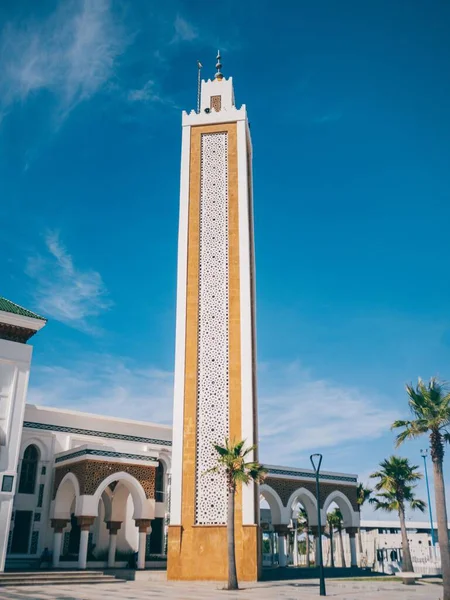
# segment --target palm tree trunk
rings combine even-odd
[[[333,529],[334,528],[330,527],[330,551],[331,563],[331,567],[334,568],[335,567],[334,558],[334,553],[333,534]]]
[[[229,485],[228,504],[227,536],[228,552],[228,590],[238,590],[238,584],[236,568],[235,545],[235,485]]]
[[[408,539],[406,530],[405,517],[404,506],[400,504],[398,511],[401,529],[402,544],[403,556],[402,567],[402,571],[407,572],[413,572],[413,568]]]
[[[343,543],[342,530],[340,527],[338,530],[340,546],[341,562],[341,567],[346,568],[345,556]]]
[[[309,567],[310,567],[310,543],[309,532],[307,528],[306,530],[306,539],[305,537],[306,543],[306,566]]]
[[[444,593],[443,600],[450,600],[450,559],[447,515],[442,460],[433,460],[436,511],[438,530],[438,537],[441,560]]]

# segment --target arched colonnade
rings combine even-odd
[[[137,460],[132,462],[118,461],[116,457],[105,457],[105,451],[101,456],[95,457],[94,450],[91,455],[86,451],[74,459],[62,456],[62,465],[56,465],[51,513],[51,525],[53,529],[53,566],[58,567],[60,563],[64,530],[71,526],[71,531],[76,531],[80,537],[76,541],[79,569],[86,569],[89,547],[89,536],[96,522],[98,530],[106,528],[109,536],[108,545],[108,567],[114,567],[116,558],[117,538],[120,528],[132,528],[135,535],[138,527],[137,568],[145,569],[145,561],[147,536],[151,531],[151,523],[155,516],[155,483],[157,475],[164,465],[151,456],[147,461]]]
[[[332,505],[336,504],[342,514],[343,520],[343,527],[349,535],[351,566],[357,566],[357,552],[356,535],[360,522],[360,514],[357,502],[357,476],[333,473],[320,473],[319,503],[321,526],[320,533],[318,525],[318,510],[315,486],[315,475],[313,471],[296,469],[288,469],[268,466],[268,476],[260,487],[260,495],[269,504],[271,516],[271,524],[278,537],[279,566],[287,566],[287,542],[289,529],[292,525],[294,511],[300,503],[306,512],[308,525],[315,539],[315,548],[318,549],[318,537],[324,533],[327,520],[327,512]],[[316,550],[316,564],[318,564],[318,559]]]

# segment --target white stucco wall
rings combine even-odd
[[[11,520],[14,492],[17,485],[17,468],[23,419],[32,352],[32,346],[0,339],[0,489],[4,488],[9,477],[13,477],[13,487],[11,491],[0,491],[0,571],[4,570],[4,565],[8,543],[9,527]]]
[[[32,523],[31,532],[39,532],[38,548],[35,556],[39,557],[45,547],[52,549],[53,541],[53,531],[50,525],[50,520],[53,515],[53,473],[55,465],[55,455],[64,456],[64,452],[83,448],[100,449],[138,456],[160,457],[165,467],[166,480],[171,467],[171,428],[163,425],[107,417],[31,405],[26,405],[25,410],[22,437],[18,451],[18,473],[20,473],[21,461],[26,448],[32,443],[38,448],[40,457],[34,494],[14,494],[14,509],[31,511],[35,514],[39,513],[40,519]],[[134,507],[132,497],[127,498],[126,518],[117,536],[117,551],[122,552],[136,551],[138,546],[138,530],[133,519]],[[109,542],[109,534],[105,524],[105,507],[100,500],[98,517],[91,529],[96,552],[103,553],[107,550]],[[155,517],[164,516],[167,509],[164,503],[157,502],[153,510]],[[42,506],[38,506],[39,502],[39,489],[43,484]],[[75,501],[73,501],[68,513],[75,513]],[[71,528],[69,523],[63,533],[69,533]],[[16,558],[23,555],[8,555]],[[116,459],[126,462],[126,458]],[[45,466],[45,474],[41,473]]]

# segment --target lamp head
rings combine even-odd
[[[320,472],[320,469],[323,457],[322,454],[317,453],[311,455],[310,458],[311,463],[316,474]]]

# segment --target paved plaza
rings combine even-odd
[[[67,586],[33,586],[17,588],[3,588],[0,592],[0,600],[145,600],[150,599],[197,600],[221,598],[267,600],[271,599],[298,600],[315,600],[319,598],[318,582],[313,580],[307,581],[263,582],[255,584],[243,584],[242,589],[237,592],[227,592],[222,590],[220,584],[208,583],[166,582],[133,582],[106,584]],[[396,597],[400,600],[440,600],[442,596],[442,585],[430,583],[421,583],[415,586],[405,586],[400,583],[377,581],[331,581],[327,583],[327,597],[343,600],[391,600]]]

